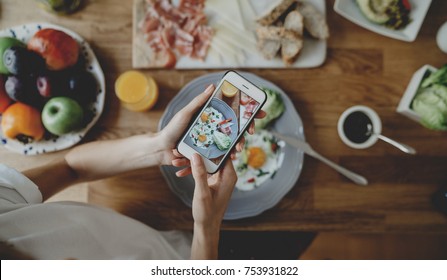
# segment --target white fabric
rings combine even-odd
[[[142,223],[108,209],[77,202],[60,202],[42,203],[42,196],[37,186],[30,180],[18,171],[0,164],[0,240],[10,243],[23,252],[37,259],[65,259],[69,258],[80,259],[182,259],[189,258],[191,247],[192,238],[191,234],[179,231],[161,232],[155,230]]]

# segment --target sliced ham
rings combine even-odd
[[[204,11],[205,0],[181,0],[178,7],[173,6],[170,0],[146,0],[147,4],[146,18],[139,25],[140,30],[145,34],[146,41],[154,52],[160,52],[160,55],[156,54],[153,55],[154,59],[162,59],[168,52],[170,57],[173,53],[174,49],[181,55],[192,57],[192,58],[204,60],[210,45],[213,34],[213,30],[207,25],[207,19]],[[160,63],[154,62],[154,65],[160,65]],[[172,61],[172,59],[167,60]]]
[[[241,97],[240,104],[244,106],[245,105],[249,103],[252,99],[252,98],[248,96],[248,95],[243,92],[241,92]]]
[[[167,25],[159,31],[161,35],[162,41],[165,47],[167,48],[171,48],[171,49],[175,47],[176,39],[176,29],[173,24],[168,24],[170,25]]]
[[[147,13],[151,18],[155,18],[159,20],[163,24],[173,23],[179,26],[183,25],[187,16],[183,13],[179,11],[176,7],[173,6],[169,0],[148,0],[149,5],[148,8]]]
[[[257,106],[258,105],[256,101],[252,99],[245,107],[245,111],[243,116],[244,118],[249,119],[251,117]]]
[[[207,23],[207,19],[205,14],[202,12],[195,14],[188,18],[186,22],[182,28],[185,31],[189,33],[193,33],[195,29]]]
[[[181,29],[177,29],[176,31],[175,46],[178,52],[183,55],[191,56],[193,52],[194,37],[190,34],[186,32]]]
[[[221,132],[229,136],[230,134],[231,136],[232,131],[231,127],[232,123],[228,123],[230,124],[225,124],[220,126],[219,129]]]
[[[146,41],[151,48],[156,52],[164,49],[165,48],[163,42],[162,44],[162,40],[160,32],[157,30],[149,32],[146,35]]]
[[[141,28],[144,33],[149,33],[149,32],[157,30],[160,25],[160,21],[156,18],[151,18],[149,17],[143,21],[140,28]]]
[[[199,12],[203,11],[205,2],[205,0],[181,0],[179,6],[179,8],[182,12],[190,14],[195,14]]]
[[[213,29],[208,26],[202,25],[196,29],[196,33],[194,43],[194,51],[192,55],[193,58],[198,58],[196,59],[204,60],[207,54],[207,52],[209,48],[213,34]]]

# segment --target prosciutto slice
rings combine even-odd
[[[204,60],[207,54],[213,35],[213,29],[207,25],[207,18],[204,12],[205,0],[181,0],[178,6],[174,6],[170,0],[146,0],[147,6],[146,15],[143,20],[139,25],[140,29],[145,35],[146,41],[152,50],[156,53],[153,57],[162,57],[161,54],[172,53],[175,51],[180,55],[187,56],[195,59]],[[154,61],[155,66],[160,64]]]

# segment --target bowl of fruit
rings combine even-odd
[[[72,31],[57,25],[42,23],[31,23],[0,30],[0,141],[7,148],[13,151],[28,155],[33,155],[57,151],[68,148],[79,142],[97,121],[102,112],[105,98],[105,86],[104,75],[94,53],[87,42],[80,36]]]

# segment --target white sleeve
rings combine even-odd
[[[40,191],[36,185],[28,178],[21,173],[14,169],[6,166],[0,163],[0,207],[9,205],[14,204],[32,204],[41,203],[43,200],[42,195]]]

